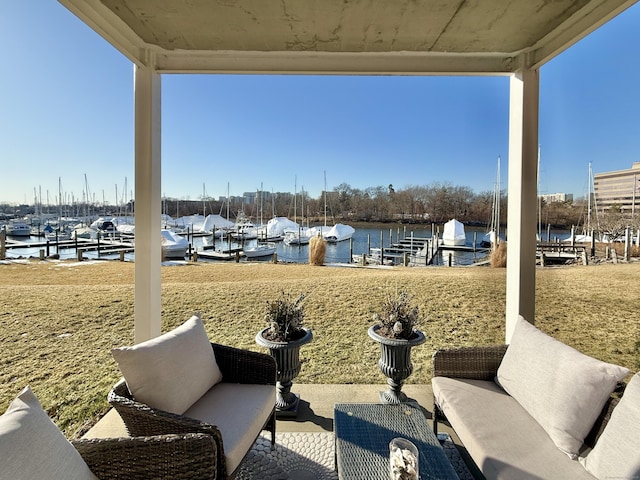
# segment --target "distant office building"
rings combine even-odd
[[[561,193],[556,193],[552,194],[542,194],[538,197],[543,200],[547,204],[559,202],[573,202],[573,194]]]
[[[605,212],[609,210],[613,204],[618,206],[622,213],[633,215],[640,212],[640,174],[640,162],[634,162],[631,169],[594,174],[594,189],[595,199],[598,211]]]
[[[250,205],[251,205],[257,202],[256,201],[258,194],[257,192],[244,192],[243,195],[243,200],[245,204]]]

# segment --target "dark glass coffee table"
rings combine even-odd
[[[412,402],[397,405],[358,403],[336,403],[334,409],[334,429],[336,445],[336,466],[340,480],[389,480],[389,442],[396,437],[406,438],[415,444],[419,452],[419,470],[421,479],[458,479],[456,472],[446,456],[442,447],[418,404]]]

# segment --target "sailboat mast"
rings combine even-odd
[[[589,161],[588,168],[588,174],[589,178],[588,181],[587,200],[588,204],[587,221],[587,235],[591,235],[591,193],[592,171],[592,165]]]
[[[301,189],[301,223],[304,228],[304,186],[302,186]]]
[[[230,200],[230,199],[229,181],[228,183],[227,190],[227,207],[226,218],[228,222],[229,220]]]
[[[496,244],[499,243],[500,223],[500,214],[501,192],[500,167],[501,158],[498,155],[497,178],[496,193],[496,197],[495,232],[496,238],[495,240]]]
[[[272,214],[272,218],[274,218],[276,217],[275,206],[275,198],[273,190],[273,188],[272,187],[271,200]]]
[[[542,239],[541,224],[541,218],[542,202],[540,188],[540,144],[538,147],[537,177],[537,181],[538,187],[537,186],[538,204],[538,236],[541,242]]]
[[[326,171],[324,171],[324,224],[325,228],[327,225],[327,221],[326,223],[327,217],[327,193],[326,188],[327,190],[326,183]]]

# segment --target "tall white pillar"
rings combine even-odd
[[[509,153],[507,237],[506,320],[506,343],[510,341],[517,318],[520,314],[530,322],[534,323],[535,307],[536,230],[537,196],[537,161],[538,139],[539,89],[539,71],[524,69],[512,75],[510,81]]]
[[[135,242],[135,342],[138,343],[160,335],[161,331],[161,244],[160,240],[161,218],[161,85],[160,76],[153,68],[153,60],[146,66],[134,66],[135,140],[135,219],[136,223]]]

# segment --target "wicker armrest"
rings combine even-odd
[[[167,435],[147,437],[130,437],[103,439],[88,439],[72,440],[72,443],[81,455],[93,473],[101,480],[118,479],[126,478],[131,480],[168,479],[175,479],[211,480],[216,478],[216,452],[211,435],[201,434],[186,434],[184,435]]]
[[[436,351],[433,356],[433,376],[441,376],[453,378],[464,378],[480,380],[491,380],[495,377],[498,368],[507,349],[508,345],[493,345],[495,346],[466,347]]]
[[[204,433],[213,436],[215,441],[221,443],[221,434],[217,427],[185,416],[172,413],[162,410],[152,408],[135,400],[130,392],[124,379],[121,379],[108,394],[108,402],[118,411],[126,426],[129,436],[149,436],[169,434]]]
[[[266,354],[251,351],[218,344],[212,343],[216,361],[221,371],[223,378],[223,382],[249,384],[276,385],[277,368],[274,358]]]
[[[119,414],[124,422],[130,437],[140,437],[171,434],[202,433],[210,435],[214,441],[217,460],[217,467],[218,473],[224,476],[222,472],[226,472],[226,463],[221,432],[215,425],[211,425],[192,418],[152,408],[134,400],[124,379],[121,379],[108,394],[108,401]]]

